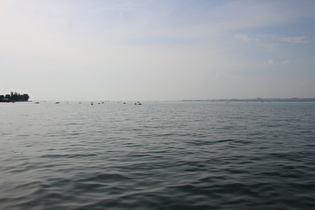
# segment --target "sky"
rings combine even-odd
[[[315,97],[315,0],[309,0],[187,0],[0,0],[0,94],[6,94],[12,91],[30,94],[30,100],[176,100],[190,99],[265,98]]]

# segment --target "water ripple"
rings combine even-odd
[[[315,103],[309,103],[150,103],[140,106],[109,103],[95,106],[75,103],[54,105],[50,103],[37,105],[27,104],[16,107],[6,106],[0,113],[7,122],[1,122],[0,161],[0,208],[5,210],[20,209],[184,209],[315,209],[315,184],[314,180],[315,170],[314,164],[315,158]],[[13,120],[23,114],[21,121]],[[14,118],[7,113],[13,113]]]

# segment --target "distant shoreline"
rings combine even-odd
[[[315,98],[256,98],[254,99],[215,99],[197,100],[181,100],[184,102],[315,102]]]
[[[2,95],[0,93],[0,102],[3,103],[8,103],[23,102],[27,102],[29,99],[29,95],[27,94],[22,94],[15,92],[11,92],[10,94]]]
[[[14,103],[27,102],[33,102],[31,101],[0,101],[0,103]]]

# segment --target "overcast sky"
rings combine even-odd
[[[315,97],[315,0],[309,0],[219,0],[44,0],[0,0],[0,95],[13,91],[30,94],[31,100],[169,100],[194,99],[248,98],[265,97]]]

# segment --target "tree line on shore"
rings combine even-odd
[[[19,102],[28,101],[29,97],[29,95],[27,94],[22,94],[15,92],[11,92],[10,94],[2,95],[0,95],[0,102]]]

